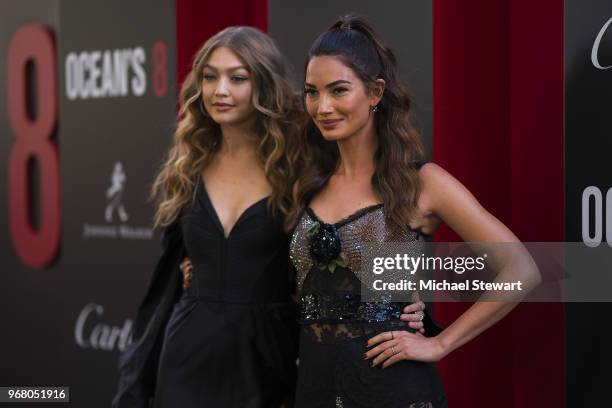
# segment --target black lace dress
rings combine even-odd
[[[390,233],[387,227],[382,204],[365,208],[333,225],[323,223],[310,208],[304,213],[293,235],[290,248],[290,256],[297,273],[297,281],[301,312],[301,329],[296,407],[391,408],[435,408],[447,406],[444,389],[434,364],[412,361],[401,361],[384,369],[381,365],[371,368],[371,360],[364,360],[365,342],[374,335],[388,330],[407,330],[415,332],[399,319],[402,308],[409,303],[384,302],[362,302],[359,272],[362,246],[368,242],[389,242],[423,241],[423,237],[416,231],[408,230],[399,235]],[[345,262],[336,265],[332,273],[328,267],[321,269],[313,257],[310,246],[313,230],[322,228],[336,229]]]

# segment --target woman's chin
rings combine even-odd
[[[335,130],[327,130],[319,129],[322,136],[326,141],[336,141],[341,140],[345,138],[345,134],[342,132],[338,132]]]
[[[210,117],[212,118],[212,120],[219,125],[228,126],[235,126],[243,124],[248,120],[248,117],[238,117],[226,115],[214,115]]]

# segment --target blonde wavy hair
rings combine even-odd
[[[174,143],[151,188],[150,199],[156,202],[154,226],[166,226],[175,221],[184,207],[194,196],[195,186],[203,170],[220,148],[222,136],[219,125],[215,123],[203,108],[201,98],[203,66],[213,51],[220,47],[227,47],[237,54],[245,63],[251,75],[252,87],[252,102],[256,112],[255,131],[258,138],[257,156],[263,166],[266,177],[272,188],[268,209],[273,213],[287,214],[291,206],[291,189],[295,175],[294,164],[297,158],[293,146],[303,118],[299,95],[292,89],[288,78],[289,72],[283,56],[271,38],[256,28],[240,26],[227,28],[210,38],[194,56],[191,70],[184,82],[180,94],[179,122],[174,135]]]

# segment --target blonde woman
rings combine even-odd
[[[152,197],[157,199],[156,226],[165,226],[162,242],[164,250],[136,319],[132,344],[122,357],[119,389],[113,403],[117,407],[202,407],[272,407],[289,406],[293,397],[297,353],[295,304],[291,298],[294,287],[287,254],[289,238],[283,226],[284,215],[288,210],[293,167],[290,143],[298,127],[299,101],[288,83],[284,59],[271,39],[259,30],[247,27],[229,27],[209,39],[195,56],[192,70],[183,85],[180,97],[181,118],[174,136],[174,143],[152,189]],[[192,277],[181,286],[180,260],[189,255],[193,266]]]

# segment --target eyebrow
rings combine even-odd
[[[345,83],[347,84],[351,84],[353,83],[347,80],[338,80],[325,85],[325,88],[332,88],[337,85]],[[305,85],[305,87],[316,88],[316,86],[306,82]]]
[[[247,71],[249,71],[247,67],[240,65],[241,66],[236,66],[228,68],[227,71],[234,71],[239,69],[243,69]],[[215,71],[218,71],[219,69],[211,65],[207,64],[206,64],[202,67],[205,68],[209,68]]]

